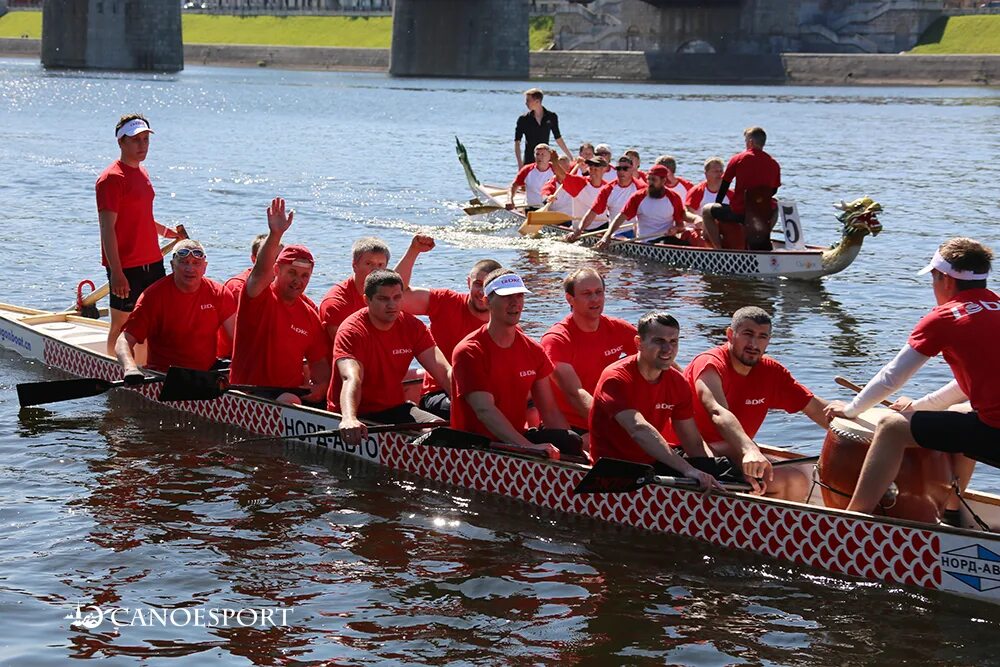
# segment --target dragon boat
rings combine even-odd
[[[310,434],[338,428],[339,415],[307,407],[284,405],[231,389],[210,400],[160,402],[159,384],[146,384],[112,391],[136,391],[148,401],[263,436],[296,439],[393,469],[457,487],[504,496],[545,508],[645,530],[684,536],[719,546],[755,552],[781,562],[855,578],[959,595],[992,603],[1000,603],[1000,535],[988,526],[1000,526],[1000,496],[969,491],[963,494],[970,510],[984,523],[985,529],[962,528],[842,511],[824,505],[824,493],[810,493],[809,503],[796,503],[728,491],[708,494],[686,487],[669,478],[653,478],[625,493],[573,493],[592,469],[585,465],[515,454],[486,446],[430,444],[434,441],[400,432],[373,433],[362,443],[349,447],[334,433],[311,439]],[[111,382],[122,378],[121,366],[105,353],[107,323],[79,316],[0,304],[0,346],[30,360],[75,377]],[[765,448],[765,453],[774,460],[813,472],[814,459],[776,448]]]
[[[640,242],[624,239],[616,240],[603,253],[633,258],[666,267],[715,275],[768,278],[817,279],[843,271],[853,263],[860,253],[864,240],[868,235],[877,236],[883,228],[876,216],[883,208],[868,196],[834,205],[840,212],[837,216],[841,233],[840,241],[829,247],[804,244],[796,241],[802,235],[795,202],[779,200],[779,208],[785,238],[772,239],[772,250],[762,251],[715,249]],[[523,209],[505,210],[508,187],[481,184],[472,168],[464,145],[456,137],[456,150],[478,210],[521,224],[527,220]],[[560,237],[570,233],[566,227],[550,225],[542,228],[542,233]],[[592,247],[598,242],[599,236],[584,236],[577,242],[586,247]]]

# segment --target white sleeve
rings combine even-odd
[[[907,344],[899,351],[895,358],[883,367],[854,398],[845,409],[845,415],[849,418],[854,418],[867,409],[871,408],[904,386],[905,384],[930,357],[921,354]]]
[[[945,410],[954,405],[968,400],[968,398],[959,387],[957,380],[953,380],[940,388],[914,401],[911,406],[913,410],[932,411],[936,411]]]

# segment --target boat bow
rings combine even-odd
[[[842,226],[842,238],[838,243],[822,253],[822,263],[825,275],[836,273],[846,269],[856,258],[860,252],[865,237],[869,235],[876,236],[883,230],[881,222],[877,219],[877,214],[882,211],[881,205],[866,195],[849,203],[841,202],[834,207],[842,212],[837,216]]]

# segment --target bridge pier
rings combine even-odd
[[[49,68],[99,69],[174,72],[183,69],[183,48],[181,32],[181,2],[165,0],[46,0],[43,10],[42,65]]]
[[[396,76],[429,76],[475,78],[529,78],[529,11],[528,0],[395,0],[389,74]]]

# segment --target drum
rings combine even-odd
[[[891,487],[874,513],[896,518],[936,523],[942,515],[951,492],[952,468],[950,456],[945,453],[919,448],[907,449],[894,484],[896,494]],[[854,490],[878,422],[891,411],[884,408],[866,410],[854,420],[837,418],[832,421],[821,452],[818,473],[825,505],[832,508],[845,509]]]

